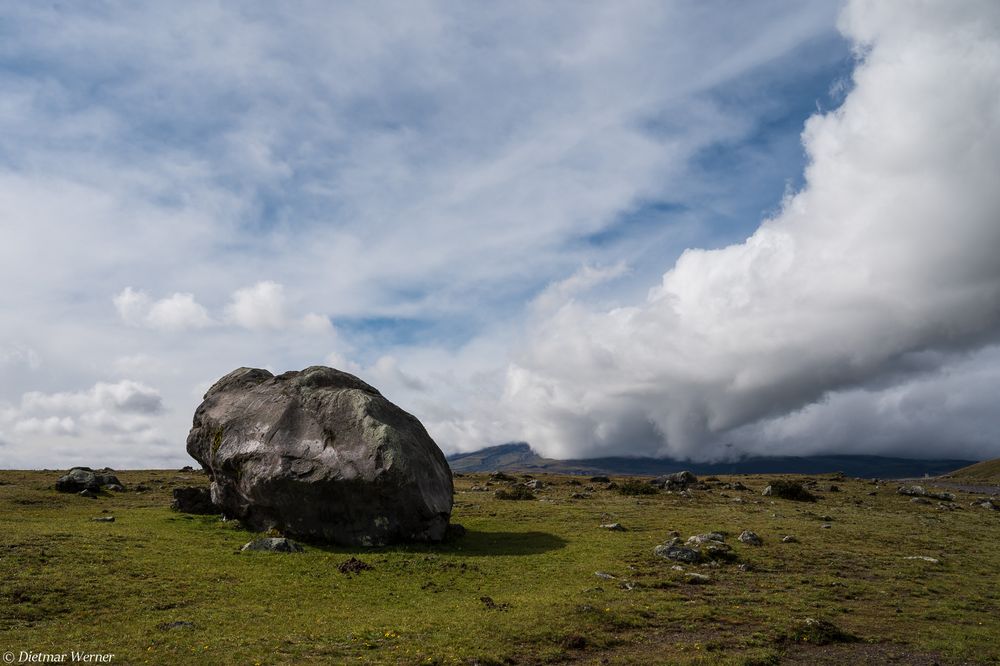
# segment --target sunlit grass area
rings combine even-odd
[[[688,494],[626,495],[605,484],[569,477],[544,477],[533,501],[499,501],[485,474],[457,477],[453,521],[466,526],[467,535],[439,545],[352,549],[307,544],[303,554],[239,553],[239,548],[256,535],[218,517],[181,515],[168,509],[173,487],[208,483],[203,474],[168,471],[116,472],[130,490],[89,499],[52,490],[58,472],[0,472],[0,649],[6,651],[115,653],[115,663],[277,664],[282,663],[482,664],[595,663],[858,663],[990,663],[999,660],[1000,512],[970,507],[974,495],[959,492],[955,503],[918,503],[895,493],[895,485],[812,476],[817,503],[803,503],[761,496],[768,477],[724,477]],[[681,537],[723,531],[737,558],[714,565],[684,565],[652,554],[675,530]],[[815,646],[801,627],[806,618],[828,621],[852,639]],[[374,569],[342,574],[337,566],[354,555]],[[762,536],[763,546],[745,545],[736,538],[745,529]],[[738,479],[748,490],[725,489]],[[625,532],[600,528],[617,521]],[[691,572],[709,577],[692,583]],[[90,520],[114,515],[114,523]],[[781,542],[793,534],[799,543]]]

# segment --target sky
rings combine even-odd
[[[523,440],[548,457],[651,455],[703,461],[750,455],[866,454],[980,459],[1000,456],[1000,179],[1000,5],[990,0],[763,0],[756,2],[178,2],[5,3],[0,12],[0,468],[161,467],[189,464],[184,441],[195,409],[212,382],[241,365],[279,372],[323,364],[357,374],[421,420],[446,454]]]

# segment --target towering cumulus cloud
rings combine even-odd
[[[802,136],[809,160],[804,187],[743,243],[715,250],[687,250],[641,304],[598,313],[572,300],[535,325],[529,342],[508,372],[505,401],[527,440],[550,455],[590,455],[622,451],[721,459],[731,444],[793,431],[804,438],[816,434],[795,424],[823,422],[810,413],[857,402],[857,391],[889,391],[926,378],[971,352],[996,361],[992,350],[1000,325],[1000,2],[895,2],[875,0],[848,4],[839,22],[858,53],[852,89],[839,110],[810,117]]]

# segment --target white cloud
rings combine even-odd
[[[204,307],[195,301],[193,294],[187,293],[176,293],[170,296],[153,302],[145,291],[134,291],[131,287],[127,287],[112,299],[121,318],[126,323],[133,326],[142,326],[163,331],[174,332],[207,327],[213,325],[213,321]]]
[[[270,281],[262,281],[250,287],[237,290],[233,295],[231,303],[226,307],[226,313],[227,321],[248,329],[280,329],[287,325],[285,296],[283,285]]]
[[[545,452],[558,455],[611,453],[627,442],[630,451],[707,458],[725,455],[734,430],[799,410],[822,399],[849,401],[847,392],[906,370],[907,355],[929,350],[974,348],[998,332],[1000,321],[1000,224],[1000,191],[994,181],[1000,170],[1000,11],[994,3],[922,5],[858,2],[849,4],[841,25],[866,55],[854,72],[854,87],[838,110],[811,117],[802,138],[810,159],[805,187],[745,242],[717,250],[688,250],[641,304],[601,312],[570,302],[534,328],[529,346],[509,369],[506,398],[511,418],[524,423],[523,437]],[[835,443],[821,429],[799,428],[798,451],[817,450]],[[869,441],[872,449],[896,448],[913,430],[897,427],[890,442]],[[938,454],[970,441],[937,442]],[[945,422],[962,417],[959,408],[938,413]],[[809,420],[789,417],[787,426]]]
[[[79,434],[79,430],[76,423],[73,418],[67,416],[63,417],[52,416],[44,418],[32,417],[17,421],[14,425],[15,432],[22,434],[39,434],[69,436],[75,436]]]
[[[40,392],[28,392],[23,395],[20,406],[20,411],[25,414],[56,413],[81,414],[94,412],[101,409],[119,413],[156,414],[163,410],[162,398],[156,389],[131,380],[124,380],[114,383],[98,382],[88,390],[76,392],[63,392],[48,394]]]

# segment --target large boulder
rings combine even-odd
[[[355,376],[331,368],[316,366],[275,376],[263,369],[239,368],[212,385],[196,412],[186,451],[202,465],[211,479],[211,500],[223,513],[256,530],[276,529],[289,535],[347,545],[379,545],[404,541],[441,541],[445,535],[453,503],[453,481],[445,457],[418,420],[383,397],[377,390]]]

